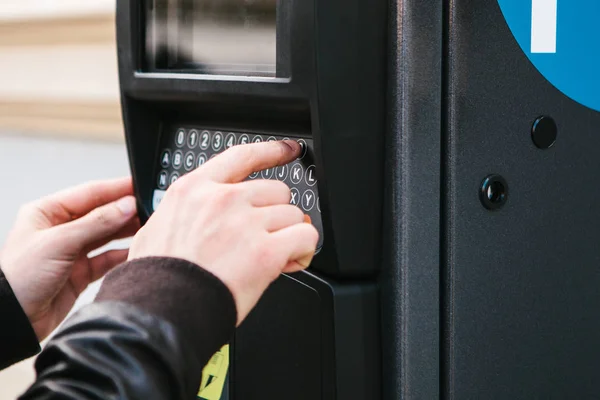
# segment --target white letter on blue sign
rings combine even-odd
[[[558,0],[532,0],[532,20],[531,43],[531,53],[556,53],[557,45],[557,6]]]

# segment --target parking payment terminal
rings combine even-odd
[[[248,179],[276,179],[290,186],[291,202],[310,216],[320,235],[318,253],[307,272],[282,276],[273,284],[228,345],[213,357],[200,380],[199,398],[207,400],[546,399],[600,399],[596,376],[600,366],[600,252],[599,162],[600,134],[600,3],[595,0],[456,0],[451,2],[411,0],[117,0],[119,69],[127,143],[142,223],[150,217],[173,182],[235,145],[288,138],[299,141],[305,150],[296,161],[273,170],[255,171]]]
[[[119,58],[123,111],[129,152],[141,217],[146,221],[158,207],[172,183],[228,149],[242,144],[289,139],[297,140],[304,149],[300,157],[288,165],[253,173],[247,180],[266,179],[284,181],[291,189],[291,202],[309,215],[320,235],[317,254],[309,272],[281,277],[269,290],[232,342],[211,360],[202,380],[200,399],[306,399],[379,398],[380,356],[377,289],[374,278],[380,268],[383,183],[383,158],[385,129],[387,5],[384,1],[360,0],[307,1],[283,0],[119,0],[117,5]]]

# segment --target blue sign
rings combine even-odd
[[[498,0],[507,23],[520,46],[533,64],[548,81],[564,94],[577,102],[600,112],[600,0]]]

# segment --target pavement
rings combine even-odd
[[[0,180],[2,184],[0,191],[0,243],[3,243],[8,234],[20,205],[56,191],[91,180],[113,178],[129,175],[128,161],[124,144],[113,144],[101,142],[33,138],[8,132],[0,132]],[[29,359],[0,373],[0,400],[14,399],[30,385],[34,379],[33,360]],[[77,309],[93,300],[100,284],[96,283],[83,293],[75,308]],[[9,326],[0,325],[0,329],[10,329]]]

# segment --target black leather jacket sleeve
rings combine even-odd
[[[9,284],[1,270],[0,271],[0,370],[34,355],[40,351],[39,343],[36,335],[28,319],[13,292]]]
[[[20,399],[195,399],[200,384],[202,370],[213,354],[230,339],[235,328],[236,312],[232,295],[223,283],[209,273],[186,261],[166,258],[152,258],[139,260],[125,264],[108,275],[94,304],[86,307],[69,319],[40,355],[36,363],[37,380]]]

